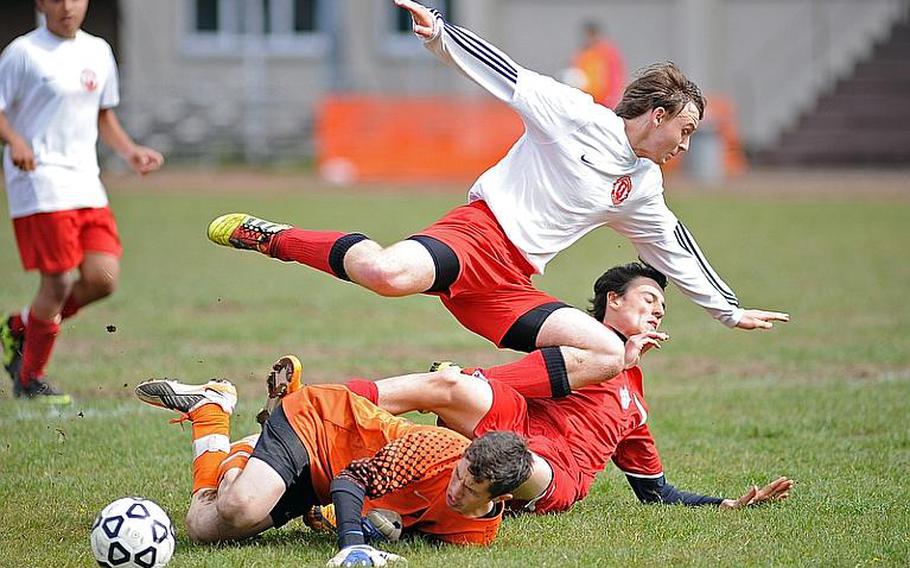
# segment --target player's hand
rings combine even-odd
[[[142,146],[136,146],[126,158],[131,168],[137,173],[141,175],[145,175],[158,169],[162,166],[164,159],[160,153],[150,148]]]
[[[639,364],[641,356],[653,348],[661,349],[660,343],[669,339],[669,335],[663,332],[655,331],[647,331],[629,337],[625,344],[624,369],[628,369]]]
[[[427,8],[420,4],[411,0],[394,0],[394,3],[399,7],[409,12],[412,18],[413,28],[415,34],[419,37],[425,40],[432,39],[434,32],[435,17]]]
[[[367,567],[378,567],[385,566],[391,562],[399,562],[406,563],[405,559],[397,555],[387,552],[378,550],[368,545],[354,545],[345,548],[338,552],[326,565],[328,568]]]
[[[746,330],[761,329],[771,329],[774,321],[789,322],[790,318],[789,314],[785,313],[761,310],[753,309],[746,309],[742,317],[735,327]]]
[[[760,489],[754,485],[741,497],[735,500],[730,499],[726,499],[721,503],[720,508],[727,509],[737,509],[789,498],[790,490],[793,488],[794,482],[786,477],[779,477],[779,478]]]
[[[10,141],[10,155],[12,163],[18,168],[24,171],[34,171],[36,164],[34,154],[28,143],[21,139]]]

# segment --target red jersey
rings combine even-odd
[[[580,389],[566,397],[557,399],[526,399],[505,384],[493,379],[488,380],[494,392],[493,406],[475,430],[475,436],[494,430],[513,430],[526,437],[531,450],[546,460],[554,470],[554,482],[550,490],[559,494],[547,499],[546,510],[562,510],[586,496],[598,473],[603,470],[611,458],[623,472],[633,476],[656,477],[662,475],[662,465],[653,439],[646,425],[648,410],[643,394],[641,368],[633,367],[608,381]]]

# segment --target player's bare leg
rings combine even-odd
[[[188,526],[192,538],[204,543],[252,536],[272,525],[269,513],[285,491],[284,481],[272,468],[256,458],[251,458],[242,471],[239,467],[228,470],[219,482],[219,468],[229,453],[230,416],[237,401],[236,388],[227,381],[213,380],[201,385],[190,385],[167,379],[153,379],[136,386],[136,396],[148,404],[177,412],[192,423],[194,456],[193,469],[193,496],[188,514]]]
[[[492,390],[487,382],[475,376],[463,374],[458,367],[450,367],[443,370],[425,373],[411,374],[384,379],[376,382],[378,393],[378,405],[385,410],[396,415],[419,410],[430,411],[436,414],[445,422],[446,426],[470,438],[474,438],[474,429],[491,408],[493,400]]]
[[[12,371],[14,382],[14,396],[46,401],[55,404],[68,404],[70,400],[69,396],[61,392],[49,383],[45,376],[45,368],[48,363],[57,337],[60,331],[61,313],[64,303],[72,288],[72,281],[67,273],[42,273],[38,292],[29,306],[25,337],[22,343],[21,359]]]
[[[228,521],[219,513],[217,503],[219,494],[229,492],[234,482],[239,476],[242,470],[238,468],[234,468],[227,471],[217,489],[202,489],[193,494],[186,519],[186,523],[188,535],[194,542],[203,543],[212,543],[247,538],[256,535],[272,527],[273,522],[267,514],[260,522],[247,526],[239,527]]]
[[[436,268],[432,257],[424,246],[414,241],[402,241],[385,248],[361,234],[326,231],[310,231],[262,219],[243,213],[233,213],[218,217],[210,223],[207,234],[209,239],[217,244],[244,250],[254,250],[280,260],[298,262],[345,280],[352,281],[380,295],[394,297],[420,293],[432,288],[436,275]]]
[[[565,363],[570,388],[574,390],[585,386],[602,382],[620,373],[625,367],[625,348],[621,339],[611,330],[587,314],[575,308],[563,308],[553,312],[545,321],[540,330],[537,339],[537,347],[559,347]]]
[[[398,297],[421,293],[431,288],[436,276],[436,268],[432,257],[427,249],[421,244],[415,241],[405,240],[383,248],[373,241],[366,240],[351,247],[344,258],[345,270],[352,281],[383,296],[390,297]]]
[[[79,278],[74,283],[63,307],[61,315],[63,319],[73,316],[78,310],[87,305],[110,296],[115,290],[119,281],[120,265],[118,257],[109,253],[93,252],[87,252],[79,269]]]

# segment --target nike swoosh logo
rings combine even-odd
[[[597,169],[597,168],[596,164],[592,162],[588,159],[586,154],[584,154],[580,157],[581,161],[587,165]]]
[[[588,158],[587,154],[582,154],[581,159],[582,163],[593,169],[602,175],[612,177],[616,174],[612,174],[599,165]]]

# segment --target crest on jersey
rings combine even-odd
[[[629,195],[632,189],[632,182],[631,177],[627,175],[623,175],[616,180],[613,185],[613,189],[611,195],[613,205],[616,206],[625,201]]]
[[[625,385],[619,389],[620,403],[623,410],[628,410],[632,400],[628,389]]]
[[[81,81],[82,85],[86,91],[90,92],[94,92],[98,87],[98,82],[97,77],[94,71],[87,68],[82,71],[81,76]]]

